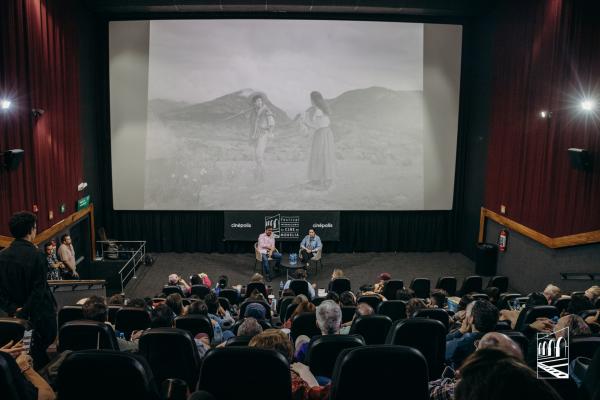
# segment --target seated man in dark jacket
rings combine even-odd
[[[494,330],[497,323],[499,314],[497,308],[487,300],[478,300],[468,304],[467,309],[466,316],[460,328],[457,330],[448,334],[446,338],[446,362],[455,369],[458,369],[466,357],[475,351],[475,341],[479,340],[486,333]]]

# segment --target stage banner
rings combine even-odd
[[[335,211],[243,211],[224,211],[224,240],[255,241],[264,230],[266,226],[271,226],[276,239],[280,241],[300,241],[307,234],[309,229],[313,228],[322,241],[339,241],[339,227],[340,213]]]

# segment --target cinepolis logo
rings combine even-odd
[[[248,223],[233,223],[231,224],[231,228],[252,228],[252,224],[247,222]]]
[[[333,224],[331,223],[315,223],[311,226],[314,228],[333,228]]]

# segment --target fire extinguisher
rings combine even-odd
[[[502,229],[499,234],[498,244],[499,246],[499,251],[501,252],[505,252],[506,250],[507,242],[507,238],[508,234],[507,230],[503,229]]]

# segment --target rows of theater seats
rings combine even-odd
[[[159,386],[174,379],[182,380],[191,391],[198,388],[213,394],[217,399],[244,396],[279,399],[290,398],[290,378],[288,361],[276,352],[247,347],[250,338],[236,337],[229,340],[224,348],[213,349],[201,361],[193,337],[202,332],[213,336],[211,321],[203,315],[178,316],[175,320],[175,328],[158,328],[147,330],[139,341],[139,355],[119,352],[114,331],[107,324],[82,320],[81,306],[65,306],[59,312],[59,353],[68,350],[75,351],[62,366],[58,375],[57,388],[61,399],[90,398],[160,398]],[[363,383],[375,381],[392,393],[401,391],[404,397],[412,399],[428,398],[427,382],[439,378],[444,368],[446,340],[452,311],[434,308],[422,309],[407,317],[405,300],[395,300],[396,291],[404,286],[402,281],[389,281],[384,288],[385,301],[374,295],[360,296],[357,303],[366,302],[377,312],[373,315],[358,317],[353,321],[349,335],[320,336],[314,313],[300,314],[292,322],[290,333],[292,341],[302,334],[311,337],[306,363],[315,376],[332,376],[332,399],[371,398],[373,388]],[[506,322],[499,322],[496,329],[509,336],[520,345],[525,353],[528,347],[528,338],[522,333],[530,323],[541,317],[554,318],[568,306],[568,299],[562,299],[554,305],[528,307],[520,316],[513,330]],[[134,331],[150,328],[150,316],[144,309],[110,305],[109,319],[126,338]],[[598,352],[592,363],[600,363],[600,337],[594,336],[573,338],[570,344],[570,361],[582,355],[591,358]],[[260,303],[270,311],[270,305],[263,300],[242,299],[235,290],[221,290],[219,301],[224,308],[237,311],[243,316],[245,307],[254,302]],[[0,321],[0,343],[19,339],[27,327],[27,321],[9,319]],[[279,298],[276,310],[268,314],[263,327],[276,326],[293,312],[292,297]],[[471,293],[474,298],[483,298],[481,277],[467,277],[458,293]],[[429,279],[415,279],[410,286],[419,298],[429,297]],[[457,293],[455,278],[443,277],[436,284],[450,294]],[[501,293],[499,303],[506,304],[511,300],[525,303],[529,297],[516,293]],[[503,277],[494,277],[488,284],[507,290],[509,281]],[[342,307],[343,322],[351,321],[355,313],[355,307]],[[336,291],[351,290],[350,282],[343,278],[331,288]],[[267,295],[267,287],[260,283],[248,285],[250,294],[255,288]],[[596,309],[581,312],[582,318],[591,315]],[[325,299],[316,297],[312,302],[317,306]],[[99,384],[99,375],[102,382],[111,382],[110,386]]]

